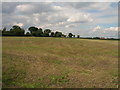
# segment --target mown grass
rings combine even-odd
[[[3,74],[3,87],[18,88],[18,87],[23,88],[23,87],[28,88],[117,88],[118,86],[118,41],[108,40],[96,40],[82,39],[60,38],[55,38],[35,37],[3,37],[3,52],[2,50],[3,58],[2,62]]]

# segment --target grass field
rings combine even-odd
[[[118,41],[108,40],[92,40],[86,39],[64,38],[48,38],[42,37],[44,38],[38,37],[3,37],[2,40],[3,38],[2,64],[3,71],[2,75],[3,79],[3,87],[18,88],[117,88],[118,86]]]

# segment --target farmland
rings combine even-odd
[[[95,40],[71,38],[66,38],[34,37],[3,37],[2,40],[2,50],[3,48],[2,55],[2,67],[3,71],[2,75],[3,83],[3,87],[18,88],[102,88],[117,88],[118,86],[118,80],[117,82],[118,76],[118,41],[110,40]]]

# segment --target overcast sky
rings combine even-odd
[[[34,26],[45,29],[49,28],[50,29],[53,31],[60,31],[64,33],[64,34],[68,34],[70,32],[76,35],[86,36],[90,36],[95,37],[95,36],[102,37],[118,37],[118,3],[116,2],[112,3],[114,2],[35,2],[37,3],[29,2],[3,2],[2,5],[2,21],[3,27],[7,27],[7,29],[11,28],[14,25],[18,25],[25,29],[27,33],[28,30],[26,29],[31,26]]]

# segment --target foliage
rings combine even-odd
[[[77,35],[77,38],[80,38],[80,35]]]
[[[30,36],[32,35],[28,32],[27,31],[26,36]]]
[[[75,35],[72,36],[75,38]]]
[[[9,30],[11,31],[6,31],[6,28],[3,29],[2,34],[4,36],[24,36],[24,34],[25,30],[20,27],[16,25],[15,25]]]
[[[71,32],[70,34],[69,32],[68,37],[72,38],[73,34]]]
[[[20,27],[16,25],[15,25],[9,30],[7,30],[5,26],[2,30],[2,36],[29,36],[42,37],[66,37],[66,35],[65,35],[61,32],[55,31],[57,32],[51,32],[53,31],[49,29],[45,29],[43,32],[42,28],[38,28],[34,26],[29,27],[28,30],[31,32],[27,32],[25,35],[25,30]],[[71,33],[70,32],[68,36],[71,37],[73,36],[75,39],[75,37],[76,36]]]
[[[52,37],[55,37],[55,33],[53,32],[52,31],[50,36]]]
[[[44,32],[44,37],[49,37],[50,35],[51,30],[49,29],[45,29]]]
[[[61,37],[62,35],[62,33],[57,31],[55,33],[55,37]]]

